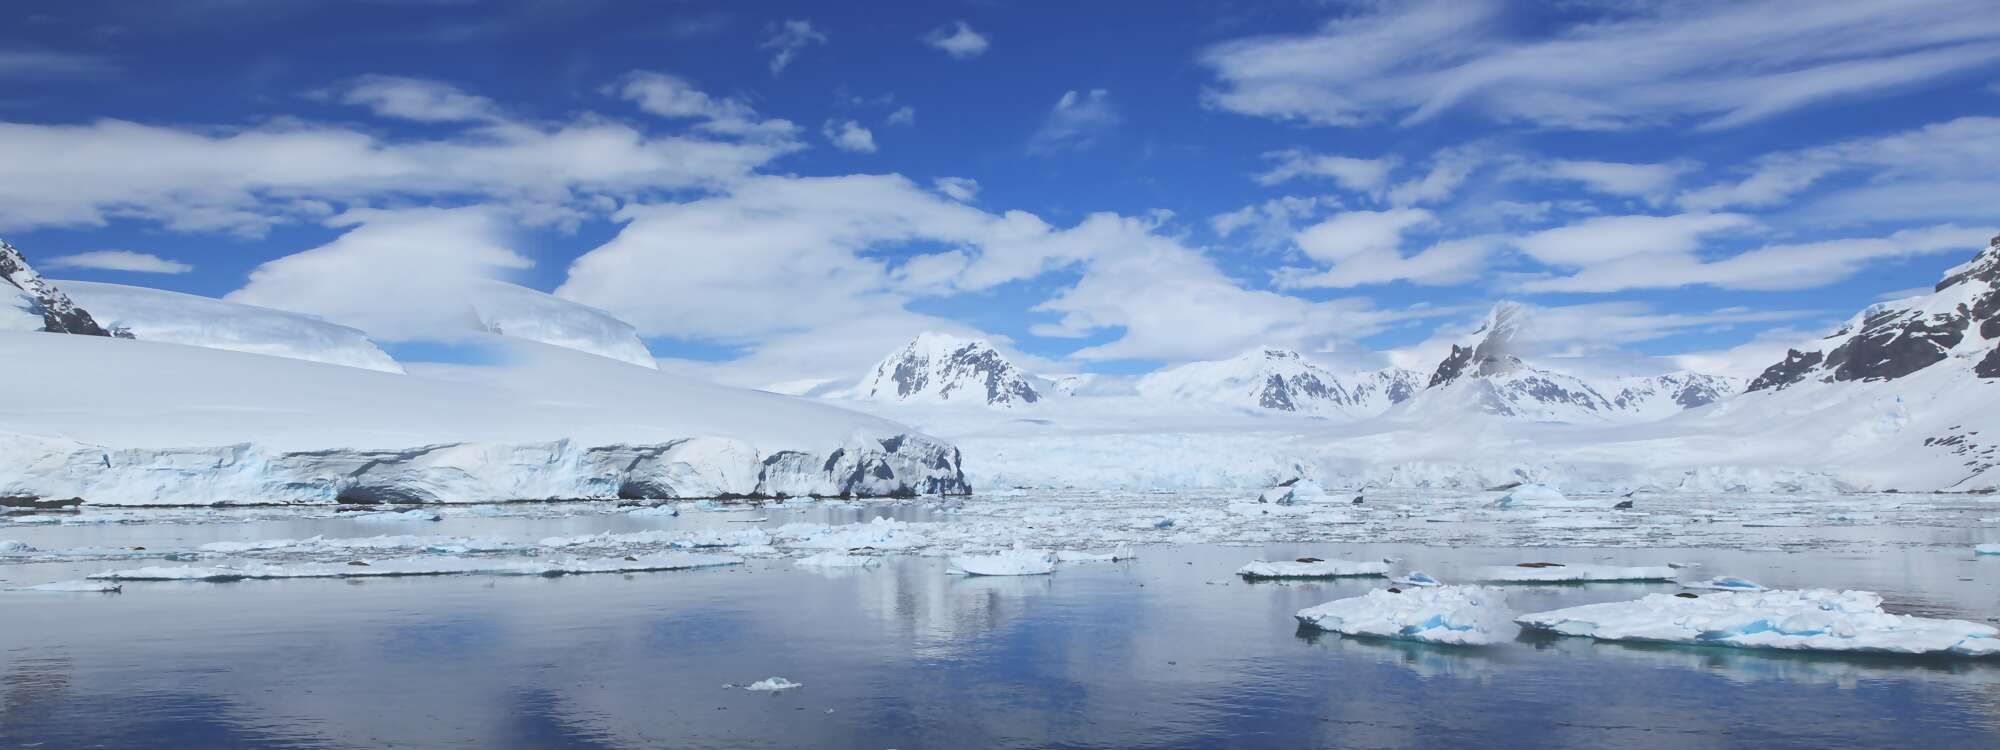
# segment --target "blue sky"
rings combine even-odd
[[[153,286],[308,312],[369,330],[402,357],[454,357],[454,330],[423,280],[491,274],[607,310],[637,325],[657,355],[721,379],[750,383],[857,373],[898,341],[929,328],[994,337],[1039,370],[1130,372],[1277,343],[1355,366],[1423,365],[1499,298],[1533,303],[1546,355],[1634,368],[1696,367],[1742,373],[1891,292],[1927,286],[1995,233],[2000,171],[2000,17],[1984,2],[1442,3],[888,3],[350,2],[211,0],[166,4],[27,1],[8,4],[0,45],[0,232],[60,277]]]

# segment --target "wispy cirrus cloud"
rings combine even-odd
[[[1896,4],[1859,0],[1830,0],[1806,4],[1774,0],[1619,5],[1544,31],[1523,34],[1498,0],[1433,0],[1351,8],[1311,33],[1252,37],[1213,45],[1199,57],[1218,79],[1204,97],[1209,106],[1244,114],[1332,126],[1425,122],[1459,109],[1495,119],[1564,129],[1608,129],[1692,121],[1703,129],[1730,128],[1837,99],[1878,94],[1989,69],[2000,57],[2000,18],[1984,0],[1916,0]]]

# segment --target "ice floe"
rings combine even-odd
[[[1479,569],[1475,576],[1480,581],[1492,583],[1607,582],[1663,582],[1676,580],[1677,574],[1673,568],[1666,566],[1644,566],[1628,567],[1586,564],[1527,563],[1513,566],[1488,566]]]
[[[1057,560],[1056,556],[1048,550],[1017,548],[989,555],[959,555],[951,558],[951,573],[973,576],[1015,576],[1048,574],[1054,572]]]
[[[1066,550],[1060,550],[1055,553],[1058,561],[1066,563],[1103,562],[1112,562],[1136,559],[1137,555],[1130,546],[1123,546],[1108,552],[1093,552]]]
[[[1592,604],[1521,616],[1515,621],[1525,627],[1602,640],[1678,643],[1781,650],[1984,656],[2000,655],[2000,628],[1961,620],[1928,618],[1884,612],[1880,597],[1872,592],[1814,589],[1721,593],[1683,596],[1655,594],[1633,601]]]
[[[741,557],[684,553],[665,553],[656,555],[603,559],[546,560],[513,558],[493,559],[445,557],[327,563],[272,564],[248,561],[216,566],[158,566],[108,571],[87,576],[96,581],[190,581],[223,582],[252,580],[316,578],[357,578],[458,575],[533,576],[547,577],[578,574],[669,571],[740,564]]]
[[[1974,551],[1976,555],[2000,555],[2000,543],[1982,544],[1974,546]]]
[[[1291,561],[1271,561],[1257,560],[1247,564],[1237,570],[1236,574],[1247,579],[1326,578],[1339,577],[1380,577],[1389,575],[1388,563],[1339,560],[1327,560],[1306,557]]]
[[[1376,589],[1361,596],[1337,600],[1298,611],[1296,616],[1300,623],[1346,635],[1391,638],[1452,645],[1491,645],[1513,635],[1504,593],[1497,589],[1477,586],[1442,586],[1404,590]]]
[[[752,683],[745,687],[744,690],[759,692],[776,692],[798,688],[804,685],[782,677],[772,677]]]
[[[442,516],[434,511],[413,509],[402,511],[373,511],[344,514],[341,518],[361,522],[433,522],[442,520]]]
[[[1421,571],[1411,571],[1404,576],[1392,579],[1392,582],[1402,586],[1427,587],[1437,587],[1443,585],[1441,581]]]

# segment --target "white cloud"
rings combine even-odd
[[[1244,38],[1211,47],[1200,56],[1219,81],[1204,97],[1208,105],[1239,113],[1324,125],[1349,126],[1394,118],[1407,126],[1462,108],[1493,118],[1559,128],[1616,128],[1694,120],[1705,128],[1730,128],[1829,101],[1907,88],[1990,67],[2000,58],[2000,20],[1985,0],[1915,0],[1899,3],[1835,0],[1805,4],[1776,0],[1718,3],[1627,3],[1588,6],[1557,28],[1529,34],[1501,0],[1434,0],[1373,6],[1331,20],[1312,33]]]
[[[1400,281],[1427,286],[1450,286],[1464,284],[1479,278],[1490,260],[1505,244],[1504,239],[1496,236],[1478,236],[1442,240],[1408,257],[1392,248],[1376,248],[1359,251],[1334,263],[1323,271],[1292,268],[1281,269],[1274,277],[1282,288],[1349,288]]]
[[[1268,186],[1303,177],[1328,177],[1347,190],[1379,197],[1386,184],[1390,174],[1401,161],[1396,158],[1369,159],[1332,155],[1314,154],[1295,149],[1265,153],[1264,158],[1278,162],[1271,170],[1257,175],[1253,178],[1260,184]]]
[[[636,71],[627,75],[622,83],[609,91],[625,100],[633,102],[643,111],[667,119],[700,119],[699,128],[712,133],[761,139],[783,139],[793,137],[799,129],[791,122],[780,119],[762,120],[751,105],[739,99],[714,97],[700,90],[684,78],[652,71]]]
[[[900,107],[889,114],[884,121],[885,125],[898,126],[910,126],[915,124],[915,112],[913,107],[905,105]]]
[[[6,164],[8,179],[0,181],[0,224],[20,229],[47,226],[99,226],[117,217],[155,222],[175,231],[226,231],[257,237],[275,225],[321,219],[339,210],[330,202],[360,206],[386,197],[413,196],[445,201],[467,198],[507,203],[540,223],[564,224],[601,211],[605,199],[628,199],[661,190],[714,189],[800,146],[788,140],[733,142],[681,135],[655,136],[623,123],[585,116],[566,124],[487,123],[436,138],[393,138],[347,128],[286,121],[239,129],[157,126],[109,119],[74,126],[0,123],[0,164]]]
[[[1984,246],[1987,238],[1999,230],[1992,226],[1969,228],[1949,224],[1897,231],[1885,237],[1844,239],[1781,245],[1769,245],[1717,260],[1704,260],[1689,250],[1626,255],[1610,261],[1591,265],[1570,276],[1530,280],[1522,285],[1523,290],[1545,292],[1608,292],[1632,289],[1673,288],[1698,285],[1750,290],[1787,290],[1813,288],[1851,277],[1870,261],[1944,252],[1972,252]]]
[[[363,330],[383,340],[457,340],[478,329],[463,296],[469,284],[533,265],[527,258],[511,249],[513,229],[504,211],[486,205],[454,209],[424,208],[350,211],[329,219],[328,226],[351,228],[326,245],[269,261],[252,270],[248,284],[225,297],[231,301],[306,313]]]
[[[1804,220],[1822,223],[1898,219],[1942,219],[1981,220],[1992,215],[1991,195],[2000,194],[2000,118],[1966,117],[1884,136],[1861,138],[1829,145],[1774,153],[1758,158],[1747,177],[1681,193],[1676,202],[1689,209],[1708,210],[1729,207],[1759,208],[1789,205]],[[1796,197],[1821,182],[1846,173],[1866,178],[1857,185],[1837,187],[1820,197],[1801,202]]]
[[[1071,90],[1061,96],[1043,124],[1031,141],[1030,151],[1049,153],[1069,149],[1085,149],[1093,146],[1102,135],[1119,125],[1121,119],[1106,90],[1094,89],[1086,92]]]
[[[1393,209],[1381,211],[1352,211],[1341,213],[1301,231],[1295,239],[1299,247],[1309,258],[1327,263],[1335,263],[1357,256],[1382,251],[1395,252],[1400,248],[1403,234],[1410,229],[1429,224],[1436,218],[1430,211],[1422,209]]]
[[[972,178],[956,177],[937,177],[933,182],[934,189],[954,200],[964,203],[969,203],[975,200],[980,189],[978,182]]]
[[[1553,160],[1532,167],[1537,174],[1548,179],[1563,180],[1580,183],[1591,191],[1612,195],[1653,198],[1664,195],[1674,187],[1681,175],[1693,169],[1694,165],[1683,162],[1657,163],[1650,164],[1579,160]]]
[[[1727,376],[1747,380],[1754,379],[1770,366],[1782,361],[1789,350],[1796,348],[1810,348],[1809,344],[1824,335],[1787,326],[1769,329],[1759,332],[1748,341],[1732,347],[1689,352],[1667,356],[1676,366],[1690,371]]]
[[[1329,197],[1280,196],[1261,203],[1249,205],[1234,211],[1210,217],[1210,227],[1218,237],[1227,238],[1242,236],[1250,247],[1266,250],[1289,248],[1292,244],[1298,223],[1314,217],[1327,210],[1335,210],[1343,207],[1339,200]]]
[[[975,31],[965,21],[957,21],[927,33],[922,39],[925,43],[944,52],[957,59],[970,59],[984,54],[990,46],[990,38]]]
[[[1703,237],[1711,234],[1747,230],[1756,226],[1755,219],[1739,214],[1697,214],[1664,216],[1638,215],[1596,217],[1527,235],[1515,242],[1521,250],[1541,263],[1564,268],[1587,267],[1633,256],[1687,255],[1699,247]]]
[[[70,268],[144,273],[176,274],[187,273],[195,268],[191,264],[165,259],[152,254],[122,250],[103,250],[79,253],[49,258],[42,264],[50,268]]]
[[[379,116],[431,123],[489,121],[501,119],[498,106],[488,98],[469,94],[449,84],[430,80],[395,76],[369,75],[356,79],[345,87],[339,95],[341,103],[368,108]]]
[[[822,126],[822,133],[827,140],[841,150],[859,153],[873,153],[877,151],[872,132],[853,120],[829,120]]]
[[[770,62],[770,69],[773,75],[779,74],[790,65],[800,51],[814,45],[825,45],[829,38],[823,33],[814,29],[811,23],[805,20],[788,20],[773,28],[772,35],[759,45],[760,49],[774,50],[775,54]]]
[[[1400,183],[1389,190],[1388,199],[1393,206],[1405,206],[1443,201],[1464,184],[1474,171],[1486,163],[1487,157],[1482,148],[1470,145],[1440,150],[1432,156],[1429,169],[1424,176]]]

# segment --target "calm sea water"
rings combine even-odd
[[[1536,549],[1353,544],[1147,547],[1134,562],[1066,565],[1051,577],[966,579],[946,575],[943,559],[905,556],[877,569],[813,573],[776,559],[705,571],[558,578],[449,578],[130,584],[122,595],[0,595],[0,747],[471,747],[478,748],[831,747],[1570,747],[2000,747],[2000,664],[1788,656],[1704,648],[1619,646],[1566,638],[1527,638],[1490,650],[1442,648],[1301,632],[1293,611],[1382,585],[1381,580],[1247,585],[1230,573],[1251,557],[1394,557],[1443,577],[1475,565],[1536,560],[1622,564],[1701,563],[1700,573],[1742,575],[1767,584],[1880,590],[1896,610],[1980,620],[2000,618],[2000,560],[1975,558],[1962,549],[1908,547],[1790,552],[1625,548]],[[161,544],[326,533],[325,520],[235,524],[114,525],[37,530],[36,546]],[[1517,588],[1514,608],[1530,611],[1676,590],[1662,584]],[[487,522],[476,531],[545,535],[591,532],[622,521],[548,517]],[[99,563],[1,568],[16,583],[129,565]],[[778,675],[804,687],[770,695],[733,688]]]

